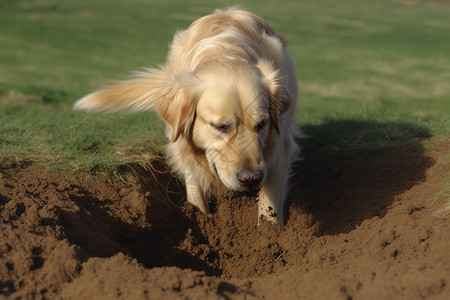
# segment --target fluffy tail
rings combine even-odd
[[[137,111],[150,110],[154,109],[156,102],[160,97],[163,88],[166,82],[165,74],[164,70],[156,69],[149,69],[144,72],[138,74],[138,78],[123,82],[113,86],[97,91],[86,96],[75,103],[74,109],[90,111],[94,112],[99,111],[113,111],[126,110]]]

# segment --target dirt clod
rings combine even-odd
[[[289,198],[289,218],[284,229],[264,221],[257,227],[257,199],[225,191],[215,198],[211,215],[204,215],[185,202],[182,185],[168,173],[163,164],[155,162],[152,172],[135,167],[140,176],[138,184],[79,174],[69,176],[40,165],[9,165],[0,170],[0,296],[31,299],[59,297],[65,299],[95,298],[120,299],[202,298],[215,299],[283,299],[305,298],[309,299],[422,298],[449,297],[450,259],[450,225],[447,213],[434,214],[448,205],[446,197],[434,197],[450,172],[449,163],[437,163],[439,155],[449,155],[450,143],[439,142],[433,151],[415,147],[394,150],[384,154],[347,157],[306,156],[296,166]]]

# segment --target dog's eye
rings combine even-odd
[[[215,125],[217,124],[211,124],[214,128],[223,133],[227,133],[230,129],[230,125],[225,124],[221,124]]]
[[[267,122],[267,120],[265,119],[263,120],[256,125],[255,124],[254,131],[256,132],[260,132],[265,126]]]

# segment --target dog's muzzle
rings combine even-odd
[[[263,179],[263,172],[260,170],[255,171],[247,169],[242,169],[244,170],[239,171],[237,175],[238,180],[241,187],[248,188],[254,188],[259,186]]]

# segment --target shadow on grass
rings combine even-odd
[[[350,232],[364,221],[373,217],[383,217],[397,196],[410,189],[419,182],[425,180],[426,170],[434,164],[434,160],[427,156],[421,142],[432,136],[427,129],[417,125],[406,123],[344,120],[330,120],[319,125],[309,125],[301,128],[310,137],[300,142],[302,149],[302,160],[295,163],[292,181],[293,187],[290,193],[291,209],[302,209],[312,214],[314,221],[318,226],[317,235],[331,235]]]

